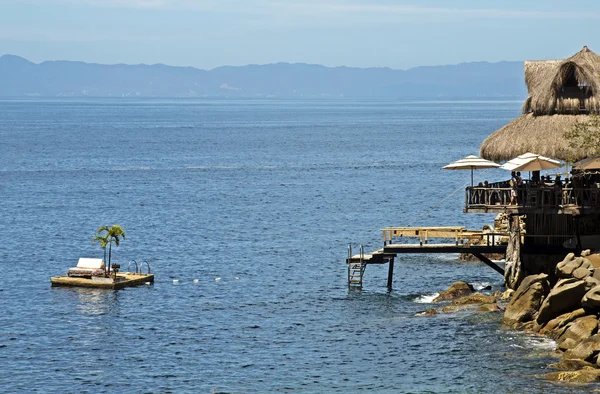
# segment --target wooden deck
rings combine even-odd
[[[105,281],[110,278],[100,278],[100,280],[96,280],[79,277],[59,276],[51,277],[52,286],[84,287],[93,288],[112,289],[116,290],[128,287],[143,285],[147,283],[154,283],[154,274],[140,274],[126,272],[117,274],[117,281]]]
[[[505,253],[506,249],[506,245],[481,246],[457,245],[447,244],[427,244],[423,245],[415,244],[391,244],[387,245],[382,249],[369,253],[363,254],[362,261],[366,264],[384,264],[388,262],[387,259],[392,258],[399,254],[424,254],[447,253],[453,253],[457,254],[464,253],[478,253],[482,254],[495,253]],[[347,259],[347,263],[359,263],[361,260],[361,254],[353,254],[351,258]]]
[[[449,226],[445,227],[387,227],[382,229],[384,245],[391,244],[394,238],[419,238],[419,245],[428,244],[430,239],[453,239],[455,245],[465,244],[465,241],[481,241],[486,238],[488,244],[494,243],[502,237],[509,235],[506,233],[485,233],[481,230],[468,230],[464,227],[458,226]]]
[[[551,213],[577,215],[584,212],[589,213],[600,212],[600,188],[570,188],[536,187],[528,187],[517,188],[517,198],[515,204],[510,204],[510,197],[511,189],[504,187],[467,187],[465,193],[465,207],[464,212],[485,213],[499,213],[503,212],[519,214],[526,213]]]
[[[397,254],[470,253],[481,261],[503,275],[504,270],[483,255],[493,253],[505,253],[507,246],[498,244],[500,238],[508,236],[508,233],[492,233],[479,230],[469,230],[461,226],[448,226],[446,227],[387,227],[382,229],[384,248],[368,253],[352,254],[352,250],[349,246],[349,255],[346,261],[348,265],[348,285],[362,285],[362,279],[366,266],[372,264],[389,264],[388,285],[391,289],[394,261]],[[418,239],[418,243],[393,243],[398,238]],[[430,239],[438,241],[444,239],[449,239],[453,241],[444,243],[430,243]],[[484,245],[478,245],[484,241]]]

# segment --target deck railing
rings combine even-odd
[[[388,227],[381,229],[383,236],[384,246],[392,244],[395,238],[418,238],[421,246],[429,244],[430,239],[453,239],[455,246],[464,245],[470,245],[470,241],[476,241],[480,242],[485,239],[487,245],[496,245],[504,237],[508,236],[508,233],[500,232],[485,232],[481,230],[468,230],[464,227],[456,226],[450,227]]]
[[[525,186],[516,189],[516,199],[511,206],[511,188],[503,187],[466,187],[466,209],[486,207],[518,207],[538,208],[567,206],[586,207],[593,207],[600,208],[600,188],[569,188],[547,187],[536,187]]]

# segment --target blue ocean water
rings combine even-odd
[[[493,215],[462,214],[464,186],[471,181],[469,172],[440,170],[443,165],[477,151],[481,140],[519,114],[520,102],[425,102],[362,100],[60,100],[0,101],[0,266],[0,392],[193,392],[246,393],[386,393],[569,392],[574,389],[538,379],[552,360],[553,342],[500,328],[500,314],[459,313],[415,318],[415,314],[430,307],[430,297],[459,279],[500,289],[503,278],[483,264],[458,262],[455,255],[408,255],[397,258],[393,292],[386,291],[387,266],[368,266],[363,290],[347,289],[345,260],[348,244],[364,244],[367,251],[382,247],[380,227],[412,225],[463,225],[474,229],[493,222]],[[157,276],[154,285],[115,291],[51,288],[49,276],[63,274],[82,257],[102,257],[101,249],[90,241],[100,225],[122,224],[128,237],[113,253],[113,260],[125,268],[130,259],[149,261]],[[499,169],[476,173],[476,181],[506,176]]]

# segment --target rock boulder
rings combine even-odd
[[[596,333],[598,329],[598,318],[594,315],[589,315],[578,319],[568,324],[565,330],[557,340],[557,346],[559,349],[564,351],[569,349],[573,349],[578,345]]]
[[[593,310],[600,310],[600,286],[596,286],[590,290],[583,296],[582,301],[582,307]]]
[[[586,283],[584,280],[564,279],[558,282],[545,299],[542,304],[536,319],[537,323],[541,325],[564,313],[578,309],[581,307],[581,298],[585,295]]]
[[[556,363],[550,364],[548,368],[561,370],[566,371],[573,371],[580,370],[586,367],[589,368],[593,368],[594,364],[585,361],[581,359],[563,359]]]
[[[582,308],[581,308],[574,311],[563,314],[551,320],[544,326],[539,331],[540,334],[545,335],[553,339],[560,337],[566,328],[567,325],[573,321],[587,315],[586,311]]]
[[[583,360],[589,362],[594,362],[597,355],[600,351],[600,335],[596,334],[585,339],[574,348],[566,351],[563,355],[563,360],[574,360],[572,359]]]
[[[482,313],[489,312],[494,312],[501,311],[500,307],[498,307],[498,305],[492,303],[488,303],[486,304],[481,304],[476,311],[477,312],[484,312]]]
[[[587,367],[577,371],[566,371],[556,372],[550,373],[545,375],[545,378],[551,381],[561,382],[580,383],[591,383],[600,381],[600,369],[596,369]]]
[[[504,315],[505,323],[512,324],[517,323],[521,323],[533,320],[544,298],[549,290],[549,285],[547,280],[548,276],[545,274],[533,275],[525,277],[518,288],[514,293],[506,308]]]
[[[451,300],[472,294],[474,291],[473,287],[467,283],[462,281],[459,281],[452,284],[446,291],[442,291],[439,296],[435,298],[432,302],[437,302]]]
[[[600,268],[600,254],[592,254],[585,257],[590,261],[590,262],[594,268]]]
[[[485,295],[481,293],[474,293],[474,294],[455,299],[451,303],[451,305],[468,305],[477,304],[496,303],[496,298],[491,295]]]
[[[580,276],[584,271],[582,270],[576,271],[581,268],[590,270],[594,268],[590,262],[590,261],[582,257],[572,258],[573,253],[570,253],[565,259],[556,266],[556,274],[558,278],[567,278],[574,277],[574,272],[578,272]]]

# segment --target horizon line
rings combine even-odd
[[[483,60],[477,61],[468,61],[451,64],[423,65],[411,67],[406,69],[392,68],[388,66],[374,66],[364,67],[341,65],[332,66],[315,63],[293,62],[281,61],[269,63],[250,63],[242,65],[223,65],[208,69],[201,68],[193,66],[188,66],[172,65],[164,63],[155,63],[151,64],[143,63],[106,63],[88,62],[80,60],[45,60],[38,63],[32,61],[22,56],[9,53],[0,54],[0,59],[6,57],[15,57],[36,65],[40,65],[44,63],[59,62],[84,63],[84,64],[106,66],[145,66],[149,67],[158,66],[162,66],[178,68],[189,68],[197,70],[209,72],[222,68],[239,68],[255,66],[286,65],[299,65],[314,66],[334,69],[337,68],[344,68],[365,70],[372,69],[378,69],[394,71],[407,71],[420,68],[448,67],[472,64],[478,64],[482,63],[489,64],[512,63],[524,63],[526,60],[504,60],[493,62]]]

